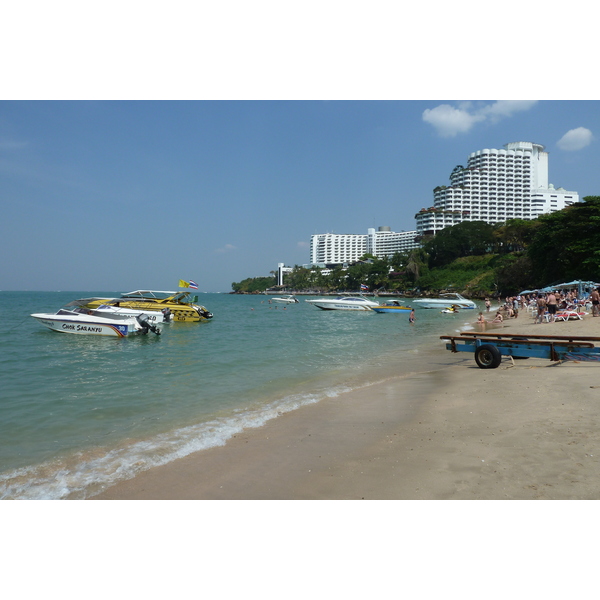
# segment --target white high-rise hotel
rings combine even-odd
[[[310,255],[312,264],[337,264],[354,262],[367,252],[379,257],[390,256],[397,252],[405,252],[420,245],[414,241],[424,235],[432,235],[444,228],[466,221],[482,221],[492,224],[501,223],[509,219],[534,219],[544,213],[554,212],[579,201],[579,194],[548,184],[548,153],[544,151],[544,146],[528,142],[513,142],[505,145],[503,149],[483,149],[470,154],[466,167],[458,166],[450,173],[450,186],[439,186],[434,189],[434,206],[416,213],[416,231],[394,233],[387,227],[379,227],[378,231],[369,228],[367,235],[349,234],[320,234],[311,236]]]
[[[451,186],[440,186],[434,189],[434,206],[420,211],[415,217],[418,235],[434,234],[441,229],[465,221],[484,221],[492,224],[501,223],[509,219],[534,219],[544,213],[554,212],[580,200],[578,193],[556,188],[548,182],[548,153],[544,151],[544,146],[528,142],[513,142],[505,145],[503,149],[484,149],[470,154],[466,168],[457,165],[450,177]]]
[[[406,252],[413,248],[418,247],[419,243],[415,243],[416,231],[402,232],[392,232],[389,226],[381,226],[377,231],[373,228],[369,228],[366,235],[350,234],[339,234],[329,233],[312,235],[310,245],[311,264],[339,264],[355,262],[366,253],[379,257],[391,257],[397,252]]]

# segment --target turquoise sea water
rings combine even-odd
[[[417,310],[417,324],[409,325],[407,312],[401,315],[366,312],[322,311],[304,302],[285,307],[269,303],[269,296],[241,296],[225,294],[200,294],[199,301],[215,314],[209,323],[176,323],[164,325],[162,336],[149,335],[122,339],[72,335],[50,331],[29,316],[32,312],[53,312],[73,299],[94,296],[115,297],[117,292],[88,292],[0,292],[0,306],[4,319],[1,336],[0,371],[0,498],[78,499],[90,497],[115,483],[148,468],[168,462],[198,450],[222,444],[241,429],[259,426],[279,414],[395,375],[432,368],[426,353],[442,344],[438,336],[470,326],[476,319],[477,311],[464,311],[456,315],[444,315],[436,310]]]

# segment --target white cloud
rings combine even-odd
[[[221,248],[217,248],[214,252],[219,253],[224,253],[232,251],[237,249],[237,247],[233,245],[229,244],[227,244]]]
[[[462,133],[467,133],[476,123],[488,121],[494,124],[504,118],[508,118],[521,111],[528,110],[535,105],[537,101],[507,101],[503,100],[482,106],[478,105],[474,106],[472,102],[460,102],[457,108],[447,104],[443,104],[431,109],[426,109],[423,113],[422,117],[424,121],[432,125],[442,137],[452,137]]]
[[[534,106],[538,101],[516,101],[504,100],[502,101],[497,101],[480,109],[480,113],[495,123],[504,118],[510,117],[515,113],[528,110]]]
[[[430,123],[438,132],[443,137],[452,137],[460,133],[465,133],[470,130],[475,123],[482,118],[471,115],[467,110],[458,109],[446,104],[442,104],[433,109],[426,109],[423,113],[422,117],[424,121]]]
[[[588,128],[581,127],[569,130],[557,143],[557,146],[564,151],[577,151],[589,145],[594,140],[592,133]]]

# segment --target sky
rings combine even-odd
[[[600,103],[591,101],[487,102],[425,101],[1,101],[0,106],[0,196],[2,203],[0,247],[3,256],[12,258],[0,266],[0,290],[93,290],[174,289],[180,279],[197,281],[202,292],[231,292],[231,284],[247,277],[266,276],[282,262],[289,266],[308,264],[310,235],[327,232],[365,234],[370,227],[389,226],[395,231],[415,229],[414,213],[433,204],[433,187],[448,184],[451,171],[458,164],[466,164],[469,153],[484,148],[499,148],[511,141],[528,141],[543,144],[549,153],[550,182],[583,195],[600,195],[597,166],[600,162]]]
[[[433,188],[449,183],[450,172],[474,151],[523,140],[543,144],[549,153],[549,181],[584,196],[600,194],[599,165],[600,105],[596,99],[582,100],[584,89],[566,86],[576,96],[554,101],[553,86],[514,86],[517,74],[512,63],[511,85],[502,84],[503,69],[496,70],[492,83],[470,76],[470,85],[455,85],[461,64],[450,49],[423,63],[404,52],[415,38],[391,36],[398,22],[384,18],[383,2],[372,9],[376,19],[369,19],[359,10],[342,15],[325,11],[316,25],[307,14],[275,14],[289,24],[285,32],[257,22],[244,37],[244,21],[252,17],[245,7],[226,23],[236,36],[234,51],[212,30],[190,39],[195,21],[178,20],[179,31],[168,31],[169,19],[160,13],[144,15],[136,33],[145,56],[134,43],[133,34],[98,14],[98,28],[72,34],[62,21],[48,34],[45,20],[58,16],[44,5],[26,35],[10,30],[0,43],[0,50],[19,48],[16,61],[9,62],[0,95],[0,290],[129,291],[136,289],[176,289],[179,279],[194,280],[204,292],[231,292],[231,284],[249,277],[268,276],[281,262],[288,266],[308,264],[310,235],[327,232],[365,234],[370,227],[389,226],[394,231],[415,230],[414,213],[433,204]],[[335,22],[343,54],[333,44],[327,22]],[[211,6],[209,21],[223,25],[223,14]],[[182,48],[196,48],[194,57],[183,60]],[[301,34],[290,28],[290,18],[298,20]],[[76,34],[77,50],[63,40]],[[565,65],[564,72],[576,79],[573,65]],[[39,37],[53,40],[39,51]],[[9,8],[22,20],[26,9]],[[469,62],[468,72],[477,74],[477,63]],[[165,35],[149,37],[160,26]],[[507,100],[516,96],[543,100]],[[428,23],[429,33],[436,33],[436,24]],[[540,81],[548,76],[538,67]],[[78,6],[60,1],[58,7]],[[556,60],[551,64],[556,83]]]

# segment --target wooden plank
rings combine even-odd
[[[508,334],[485,333],[467,332],[463,332],[459,335],[463,336],[489,338],[505,339],[504,338],[512,339],[521,337],[531,339],[563,340],[570,341],[576,340],[585,341],[593,341],[600,342],[600,337],[582,336],[549,335],[527,334],[520,334],[516,333]]]

